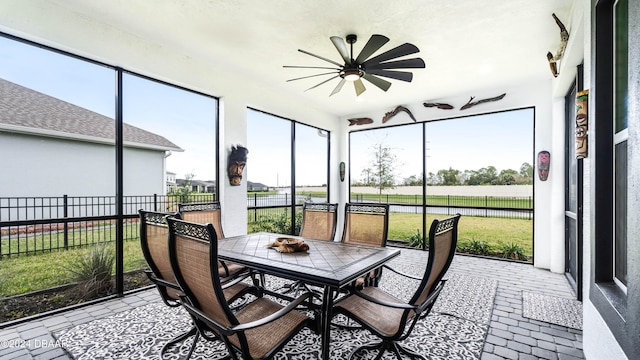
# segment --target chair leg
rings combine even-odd
[[[385,343],[383,342],[379,342],[381,343],[366,344],[359,347],[353,351],[350,355],[348,359],[350,360],[354,357],[356,353],[360,352],[362,350],[374,350],[380,348],[380,350],[376,358],[376,359],[380,359],[385,350]]]
[[[198,341],[200,336],[200,331],[196,329],[195,337],[194,338],[193,343],[185,359],[186,360],[190,359],[191,356],[196,347]]]
[[[402,346],[394,341],[383,341],[379,343],[367,344],[359,347],[353,351],[350,355],[348,359],[351,360],[356,354],[362,350],[374,350],[379,349],[379,350],[374,360],[380,360],[386,351],[390,351],[396,356],[398,360],[403,360],[401,353],[406,355],[412,359],[426,360],[426,358],[421,355]]]
[[[180,342],[191,336],[195,335],[197,333],[197,329],[194,325],[190,330],[175,337],[164,345],[161,350],[160,353],[160,359],[163,359],[164,354],[168,348],[176,343]]]

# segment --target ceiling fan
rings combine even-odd
[[[353,53],[353,45],[357,40],[357,35],[350,34],[346,36],[346,41],[340,37],[336,36],[329,37],[344,61],[343,64],[301,49],[298,51],[325,61],[337,66],[335,67],[293,66],[284,65],[285,68],[325,69],[333,71],[286,80],[293,81],[320,76],[335,75],[305,90],[310,90],[337,78],[342,78],[333,90],[330,96],[338,93],[346,82],[353,82],[357,97],[361,95],[366,89],[361,79],[364,79],[386,92],[392,84],[381,77],[391,78],[408,82],[412,81],[413,76],[412,72],[389,70],[394,69],[425,68],[425,62],[420,58],[413,58],[390,61],[397,58],[419,52],[418,48],[413,44],[405,43],[374,57],[370,57],[390,40],[386,36],[373,34],[354,60]],[[350,52],[347,48],[346,43],[350,44]]]

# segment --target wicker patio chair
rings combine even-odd
[[[303,206],[303,215],[300,236],[302,237],[321,240],[333,241],[335,235],[337,222],[337,210],[338,204],[332,203],[317,203],[305,202]]]
[[[457,242],[458,222],[461,214],[446,219],[433,221],[429,234],[429,243],[428,260],[425,272],[422,278],[412,276],[401,273],[388,266],[386,268],[408,278],[420,280],[420,284],[408,304],[376,287],[367,287],[361,290],[354,287],[350,289],[351,294],[339,300],[334,307],[334,314],[342,314],[357,322],[381,339],[380,343],[363,345],[350,354],[349,360],[362,349],[380,349],[376,359],[381,358],[382,354],[388,350],[394,353],[398,359],[402,359],[400,352],[412,358],[424,359],[424,357],[398,344],[410,335],[418,320],[428,315],[443,287],[445,282],[442,278],[448,269],[454,256]]]
[[[236,312],[231,311],[223,292],[223,287],[219,280],[217,263],[218,249],[214,228],[211,224],[204,225],[168,218],[170,230],[169,249],[171,264],[177,280],[184,292],[182,303],[184,307],[192,316],[198,329],[197,336],[201,336],[208,340],[223,339],[232,359],[237,359],[236,353],[241,354],[243,359],[267,359],[273,357],[301,328],[312,325],[312,319],[294,308],[311,297],[307,292],[286,306],[260,296]]]
[[[386,246],[388,231],[389,205],[377,203],[347,203],[345,206],[344,230],[342,236],[342,243],[376,246],[382,247]],[[377,286],[381,274],[381,270],[377,269],[355,280],[355,286],[361,288],[367,286]]]
[[[211,223],[215,230],[217,238],[221,239],[225,237],[223,231],[221,219],[221,209],[220,202],[183,203],[178,203],[178,211],[182,220],[201,224]],[[247,270],[244,266],[223,261],[219,261],[219,264],[224,268],[224,272],[221,272],[221,276],[226,277],[231,277],[236,274]]]

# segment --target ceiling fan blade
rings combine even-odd
[[[329,67],[323,67],[305,66],[292,66],[284,65],[283,68],[296,68],[315,69],[322,69],[337,70],[341,70],[341,68]]]
[[[332,74],[334,74],[337,72],[335,71],[331,72],[330,72],[318,74],[312,75],[286,80],[287,82],[294,81],[298,80],[303,79],[320,76]]]
[[[383,62],[388,60],[407,55],[413,54],[419,52],[419,49],[413,44],[406,43],[387,51],[364,62],[362,65],[366,67],[366,66]]]
[[[385,80],[371,74],[367,73],[362,77],[366,80],[370,82],[374,85],[386,92],[390,87],[391,83]]]
[[[351,58],[348,50],[346,44],[342,38],[337,36],[331,36],[330,38],[339,53],[347,64],[351,63]]]
[[[370,38],[361,51],[356,60],[357,63],[360,64],[364,61],[390,40],[387,37],[382,35],[374,34]]]
[[[318,55],[311,53],[301,49],[298,49],[298,51],[303,53],[317,58],[328,62],[333,64],[341,68],[345,65],[343,64],[341,64],[334,61]]]
[[[408,82],[412,82],[413,74],[410,72],[402,72],[398,71],[386,70],[378,69],[380,70],[368,70],[367,73],[381,76],[391,78]]]
[[[361,95],[366,89],[361,79],[359,79],[353,82],[356,93],[357,96]]]
[[[384,62],[385,63],[372,64],[365,68],[367,70],[392,69],[407,68],[425,68],[425,62],[420,58],[412,58],[410,59],[405,59],[401,60]]]
[[[305,90],[306,91],[313,89],[330,81],[331,80],[335,79],[336,78],[340,76],[338,75],[335,76],[330,78],[316,85]]]
[[[346,81],[343,79],[341,79],[341,80],[334,89],[330,95],[331,96],[339,92],[343,86]]]

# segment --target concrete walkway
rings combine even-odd
[[[457,255],[449,271],[451,273],[494,279],[499,282],[490,326],[481,360],[506,359],[583,359],[582,344],[582,331],[522,317],[522,290],[567,298],[575,297],[563,274],[556,274],[525,264]],[[131,294],[123,298],[108,301],[25,323],[0,330],[0,359],[70,359],[63,349],[63,345],[56,342],[50,333],[60,329],[74,326],[160,300],[155,288]],[[419,263],[426,259],[425,253],[417,250],[403,250],[401,256],[403,260]]]

